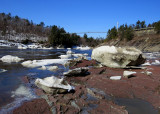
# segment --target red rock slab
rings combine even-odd
[[[24,103],[19,107],[13,110],[13,114],[52,114],[50,110],[50,108],[46,101],[45,100],[41,98],[42,99],[35,99]]]
[[[86,81],[87,86],[93,88],[97,88],[112,96],[124,98],[139,98],[149,102],[156,108],[158,108],[160,105],[160,89],[156,89],[159,87],[160,87],[160,72],[159,74],[160,67],[158,66],[148,66],[147,69],[143,70],[144,69],[131,69],[132,70],[130,71],[134,71],[138,73],[134,77],[127,79],[129,78],[124,78],[122,77],[121,80],[110,80],[109,77],[111,76],[123,76],[123,71],[126,70],[130,70],[130,69],[119,69],[107,68],[106,66],[106,70],[104,74],[100,75],[96,75],[95,73],[91,73]],[[148,76],[145,74],[140,73],[143,71],[143,72],[147,71],[147,70],[152,72],[152,76]],[[81,77],[83,78],[78,78],[82,80],[87,77]]]
[[[125,109],[125,107],[116,105],[115,104],[111,102],[101,101],[97,108],[94,109],[89,112],[92,114],[128,114],[128,113]]]

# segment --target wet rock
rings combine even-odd
[[[92,59],[96,60],[106,66],[116,68],[125,68],[127,66],[136,66],[140,65],[144,63],[146,59],[143,56],[141,51],[135,48],[129,48],[131,47],[125,48],[118,47],[112,46],[103,46],[93,49],[92,54]]]
[[[45,100],[41,98],[42,99],[34,99],[34,100],[23,103],[21,106],[13,110],[13,114],[52,114],[50,110],[50,108],[46,101]]]
[[[81,68],[77,68],[67,71],[69,72],[64,72],[63,75],[66,76],[83,76],[87,74],[89,68],[87,67],[79,67]]]
[[[75,89],[67,83],[62,79],[59,79],[53,76],[52,77],[48,77],[43,79],[36,79],[35,83],[37,87],[38,87],[44,90],[46,93],[51,94],[64,93],[69,91],[73,89]]]
[[[127,78],[134,77],[134,74],[136,74],[136,72],[130,71],[124,71],[123,73],[123,77]]]

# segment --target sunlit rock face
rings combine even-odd
[[[98,47],[94,49],[93,49],[91,58],[97,61],[106,66],[114,68],[124,68],[128,66],[137,66],[143,64],[145,61],[146,60],[144,56],[143,56],[141,51],[137,49],[132,47],[130,47],[126,48],[128,47],[121,48],[123,47],[107,46],[102,46]]]

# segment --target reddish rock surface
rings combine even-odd
[[[75,87],[75,91],[70,93],[64,94],[59,94],[53,95],[45,94],[43,90],[39,89],[35,89],[35,93],[39,96],[46,96],[45,100],[46,99],[51,109],[58,114],[63,113],[67,114],[74,113],[86,113],[86,112],[94,114],[122,114],[120,113],[126,114],[128,113],[124,106],[119,106],[115,104],[112,98],[118,97],[119,98],[138,98],[147,101],[152,104],[157,109],[160,105],[160,76],[159,71],[160,67],[158,66],[147,66],[147,68],[145,69],[117,69],[105,67],[100,68],[92,67],[89,70],[90,74],[86,76],[72,77],[68,77],[64,78],[68,81],[68,83]],[[91,66],[97,64],[96,63],[96,61],[91,61],[83,60],[75,65],[74,68],[81,67]],[[124,78],[123,75],[123,71],[126,70],[133,71],[137,72],[135,76],[135,77],[128,78]],[[112,76],[122,76],[121,80],[112,80],[108,79]],[[142,72],[146,72],[147,71],[151,71],[152,75],[148,76],[144,73],[140,73]],[[38,106],[35,103],[29,104],[33,106],[34,107]],[[41,108],[47,111],[49,109],[45,106],[47,108]],[[19,110],[23,109],[24,108],[23,104],[22,106]],[[35,108],[37,112],[38,109]]]
[[[21,106],[17,108],[13,111],[13,114],[52,114],[50,110],[50,108],[46,101],[43,99],[34,99],[34,100],[23,103],[22,106]]]
[[[93,66],[97,64],[98,63],[94,60],[89,60],[91,61],[87,60],[85,60],[85,59],[81,61],[76,64],[75,66],[71,67],[71,69],[72,69],[80,67],[84,67]]]

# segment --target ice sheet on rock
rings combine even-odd
[[[121,78],[121,76],[111,76],[110,79],[113,80],[120,80]]]
[[[63,82],[64,81],[62,77],[62,79],[56,78],[58,77],[50,76],[52,77],[47,77],[43,79],[38,79],[40,78],[36,79],[35,83],[39,83],[45,86],[52,88],[53,87],[54,88],[58,88],[65,89],[69,91],[73,89],[75,89],[70,85],[68,84],[64,85]]]
[[[41,66],[48,65],[55,63],[64,65],[68,60],[71,60],[69,59],[44,59],[42,60],[32,60],[34,61],[28,60],[29,61],[25,61],[21,64],[25,67],[28,67],[33,68]]]
[[[7,56],[4,56],[0,59],[4,62],[10,63],[14,62],[18,62],[24,59],[22,58],[18,58],[20,57],[9,55],[5,55]]]

